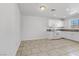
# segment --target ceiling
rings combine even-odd
[[[20,3],[18,4],[20,9],[20,10],[22,14],[22,15],[33,16],[39,16],[44,17],[57,18],[66,18],[71,17],[77,15],[79,15],[79,3]],[[48,8],[46,10],[42,11],[41,12],[40,6],[43,5],[44,5]],[[51,11],[51,9],[55,9],[55,11]]]

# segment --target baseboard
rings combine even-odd
[[[37,40],[44,39],[48,39],[45,37],[39,37],[37,38],[27,38],[22,40],[22,41],[29,40]]]
[[[79,43],[79,41],[74,40],[66,38],[63,38],[67,40],[68,40]]]
[[[21,42],[21,39],[18,43],[17,48],[16,46],[16,51],[14,55],[15,57],[16,55]]]
[[[26,39],[28,38],[22,40],[22,41],[31,40],[37,40],[48,39],[47,37],[40,37],[36,38],[30,38]],[[62,37],[60,38],[55,38],[57,39],[51,38],[53,40],[66,39]],[[50,40],[50,39],[49,39],[49,40]]]

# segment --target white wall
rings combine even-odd
[[[48,22],[48,26],[53,28],[57,28],[62,27],[64,26],[64,22],[62,20],[56,19],[49,19]]]
[[[22,19],[23,17],[22,22],[23,20],[22,25],[23,23],[22,28],[23,26],[22,33],[22,39],[25,40],[38,39],[43,39],[47,37],[46,28],[47,30],[47,23],[48,25],[47,20],[49,19],[46,18],[33,16],[23,16]]]
[[[60,32],[54,32],[56,33],[52,32],[47,32],[46,29],[47,29],[49,24],[48,21],[49,20],[51,19],[47,18],[46,18],[34,16],[23,16],[22,19],[23,22],[21,23],[23,24],[22,27],[22,38],[23,40],[27,40],[40,39],[50,39],[50,38],[54,39],[57,38],[55,39],[62,37],[60,35],[56,35],[56,34],[60,34]],[[58,22],[56,21],[60,21],[62,20],[53,19],[51,20]]]
[[[20,13],[18,8],[17,5],[12,3],[13,4],[7,3],[3,3],[5,4],[0,4],[0,55],[15,55],[20,42]]]

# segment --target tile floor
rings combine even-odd
[[[48,39],[42,39],[38,40],[30,40],[22,41],[20,46],[18,50],[16,55],[19,56],[79,56],[79,42],[72,41],[67,39],[62,39],[54,40],[50,39],[52,40]]]

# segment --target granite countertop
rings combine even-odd
[[[79,29],[56,29],[59,31],[66,31],[75,32],[79,32]]]
[[[62,31],[73,32],[79,32],[79,29],[55,29],[55,31]],[[47,31],[50,31],[48,32],[53,31],[54,31],[54,29],[47,29]]]

